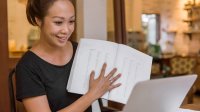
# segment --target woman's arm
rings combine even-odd
[[[92,103],[106,93],[106,92],[111,90],[121,85],[119,84],[117,84],[113,85],[113,84],[120,76],[120,74],[116,76],[113,78],[111,77],[115,74],[116,70],[117,69],[113,69],[106,77],[105,74],[106,64],[104,64],[101,71],[100,76],[96,79],[94,79],[94,71],[90,74],[89,91],[84,95],[76,101],[70,105],[58,111],[59,112],[82,112],[86,110]],[[27,98],[23,100],[23,103],[25,107],[28,112],[51,112],[46,95],[42,95],[42,96],[33,97],[31,98]]]
[[[47,98],[47,96],[45,95],[41,95],[43,96],[39,96],[28,98],[23,99],[22,101],[27,112],[51,112]]]

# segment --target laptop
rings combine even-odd
[[[173,77],[170,78],[156,79],[140,82],[136,84],[133,90],[127,103],[121,112],[177,112],[175,111],[179,108],[188,92],[192,86],[197,77],[197,75],[189,75],[185,76]]]

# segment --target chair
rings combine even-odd
[[[16,89],[15,84],[15,68],[13,69],[11,69],[10,73],[9,71],[8,82],[9,91],[10,103],[10,112],[26,112],[24,107],[22,103],[16,100],[15,95],[15,87]]]
[[[15,100],[14,89],[13,80],[15,72],[15,69],[11,70],[11,72],[9,74],[8,83],[9,89],[10,103],[10,111],[13,112],[17,112],[16,109],[16,104]]]

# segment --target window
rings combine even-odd
[[[146,39],[148,42],[148,43],[153,44],[157,44],[157,43],[160,38],[160,16],[157,14],[142,14],[142,25],[143,29]]]

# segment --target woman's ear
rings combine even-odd
[[[36,17],[35,18],[36,22],[39,27],[41,27],[42,23],[40,19]]]

